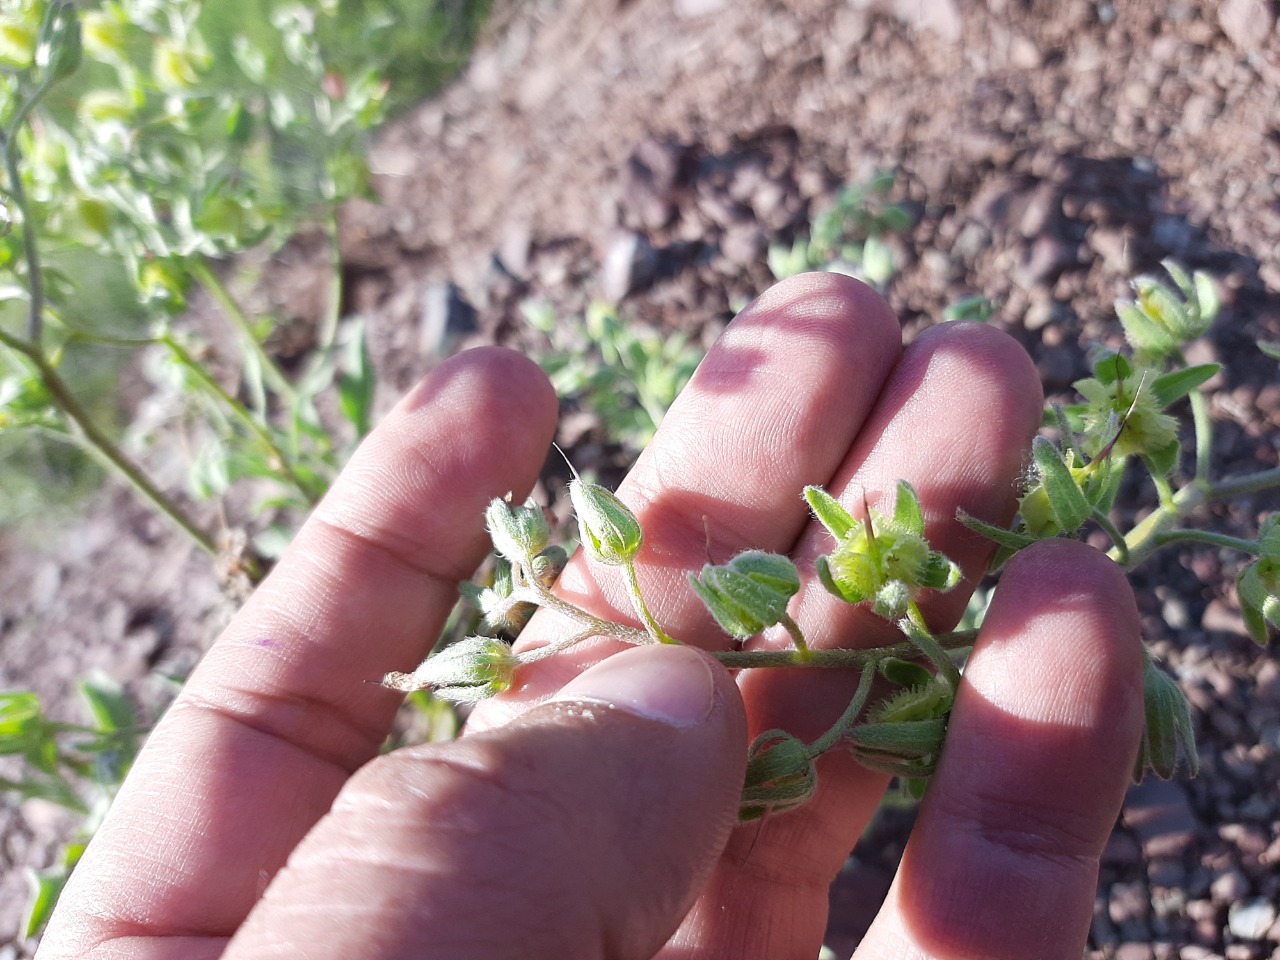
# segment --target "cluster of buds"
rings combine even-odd
[[[1268,641],[1268,625],[1280,629],[1280,514],[1271,514],[1263,523],[1259,535],[1260,556],[1242,569],[1237,580],[1237,589],[1241,610],[1250,636],[1258,645],[1265,646]]]
[[[901,619],[922,589],[951,590],[961,579],[960,567],[942,554],[932,550],[924,536],[924,518],[918,497],[909,483],[900,480],[893,514],[889,516],[869,508],[867,520],[855,520],[839,502],[820,487],[807,486],[803,494],[817,517],[838,542],[831,554],[817,558],[816,569],[821,582],[830,593],[854,605],[869,601],[875,614],[893,621]]]
[[[803,805],[813,796],[817,788],[817,776],[815,763],[808,747],[799,739],[783,730],[776,729],[760,734],[750,746],[739,813],[740,823],[756,820],[769,813],[779,813]]]

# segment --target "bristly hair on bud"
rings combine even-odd
[[[1143,651],[1144,665],[1143,687],[1145,712],[1145,724],[1139,753],[1135,765],[1133,781],[1140,782],[1146,769],[1150,768],[1159,778],[1167,780],[1173,777],[1177,767],[1180,754],[1185,756],[1191,776],[1195,776],[1200,768],[1189,704],[1181,689],[1173,678],[1161,671],[1144,647]]]
[[[780,622],[790,599],[800,588],[799,572],[791,561],[779,555],[757,550],[741,552],[724,565],[705,564],[700,575],[689,574],[690,585],[723,629],[738,640],[745,640]]]
[[[603,564],[617,566],[628,564],[635,559],[643,540],[643,533],[638,520],[629,508],[613,493],[600,485],[584,481],[575,473],[567,489],[578,520],[581,544],[589,557]]]
[[[503,641],[487,637],[469,637],[451,645],[429,657],[411,674],[392,672],[382,678],[382,686],[405,692],[431,688],[437,697],[456,703],[473,703],[496,695],[510,688],[520,661]]]
[[[759,819],[767,814],[784,812],[804,804],[813,796],[817,787],[817,776],[815,764],[803,742],[785,731],[776,729],[760,734],[750,746],[739,814],[739,822],[747,822]]]
[[[522,506],[513,508],[506,500],[494,498],[486,510],[486,526],[495,549],[499,554],[516,564],[527,563],[533,557],[547,547],[550,539],[550,530],[541,507],[531,499]]]

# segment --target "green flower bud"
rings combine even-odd
[[[843,740],[852,750],[855,758],[867,757],[879,760],[927,761],[934,762],[941,751],[946,732],[946,718],[854,724],[845,734]]]
[[[11,15],[0,16],[0,66],[13,69],[25,69],[33,63],[36,49],[37,33],[34,25],[19,17]]]
[[[1132,282],[1137,295],[1136,300],[1120,300],[1116,302],[1116,309],[1127,339],[1135,351],[1149,359],[1158,360],[1175,352],[1186,343],[1206,334],[1218,314],[1220,302],[1214,283],[1207,275],[1198,272],[1191,277],[1173,261],[1165,260],[1163,265],[1178,288],[1178,293],[1157,279],[1145,275]]]
[[[470,703],[489,698],[510,688],[519,662],[504,641],[485,637],[470,637],[456,643],[429,657],[411,674],[392,672],[384,675],[382,686],[405,692],[432,687],[436,696],[455,703]]]
[[[1096,457],[1108,448],[1117,456],[1140,455],[1153,455],[1165,450],[1177,440],[1177,420],[1163,412],[1157,394],[1150,388],[1156,374],[1151,369],[1137,368],[1130,377],[1116,379],[1108,383],[1096,378],[1077,381],[1074,386],[1088,403],[1084,416],[1085,430],[1083,449],[1090,457]]]
[[[126,59],[126,23],[117,17],[105,11],[92,10],[86,12],[81,18],[81,33],[84,52],[94,59],[109,63],[119,63]]]
[[[779,622],[785,614],[788,601],[800,589],[799,575],[793,563],[780,555],[754,550],[738,554],[727,564],[716,566],[708,564],[703,567],[700,578],[696,575],[688,575],[691,586],[722,628],[737,639],[744,640]]]
[[[1280,629],[1280,559],[1265,556],[1267,538],[1263,535],[1264,556],[1244,566],[1237,579],[1237,590],[1242,614],[1250,637],[1261,646],[1266,646],[1269,641],[1268,625]]]
[[[924,522],[918,499],[910,485],[903,481],[898,486],[898,502],[893,516],[886,516],[872,508],[869,521],[854,520],[833,498],[818,488],[806,488],[805,495],[823,523],[839,541],[832,553],[817,560],[816,569],[820,581],[829,592],[853,604],[871,601],[877,614],[892,620],[899,619],[922,588],[949,590],[961,580],[960,567],[940,553],[931,550],[923,535]]]
[[[770,730],[757,737],[750,747],[738,820],[745,822],[759,819],[769,813],[784,812],[806,803],[817,790],[817,777],[815,765],[803,742],[783,730]]]
[[[1134,781],[1140,781],[1147,767],[1162,779],[1169,779],[1175,774],[1180,752],[1185,754],[1192,777],[1198,773],[1199,763],[1189,705],[1181,689],[1173,678],[1161,671],[1144,648],[1144,666],[1143,689],[1146,721],[1134,774]]]
[[[568,562],[568,555],[564,549],[556,544],[547,547],[534,557],[532,564],[533,575],[542,586],[549,588],[555,584]]]
[[[526,563],[549,544],[550,531],[541,507],[529,500],[524,506],[513,508],[503,499],[493,499],[486,510],[486,526],[496,551],[514,563]]]
[[[200,79],[200,75],[209,65],[209,56],[190,44],[180,46],[174,41],[163,37],[156,42],[152,65],[152,74],[157,86],[164,90],[176,93],[183,93],[196,86]]]
[[[625,565],[634,559],[642,545],[643,534],[638,520],[628,507],[614,494],[601,486],[575,478],[569,485],[569,495],[578,519],[581,543],[589,557],[607,565]]]

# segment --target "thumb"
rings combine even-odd
[[[648,958],[658,951],[690,909],[735,823],[745,764],[746,728],[742,705],[731,677],[714,660],[688,646],[647,646],[618,653],[581,674],[553,698],[510,724],[449,743],[400,750],[371,762],[351,778],[328,813],[300,844],[233,940],[223,958],[272,957],[483,958]]]

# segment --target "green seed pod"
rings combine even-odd
[[[770,730],[757,737],[750,747],[738,820],[745,822],[758,819],[769,813],[783,812],[802,805],[812,797],[817,787],[816,767],[804,744],[797,738],[783,730]]]
[[[489,698],[511,687],[519,661],[503,641],[485,637],[471,637],[455,643],[427,659],[411,674],[393,672],[384,675],[382,686],[406,692],[432,687],[436,696],[457,703],[470,703]]]
[[[1250,637],[1261,646],[1266,646],[1269,641],[1268,625],[1280,629],[1280,560],[1265,556],[1244,566],[1237,579],[1237,591],[1242,614]],[[1263,542],[1265,551],[1268,539],[1264,535]]]
[[[607,565],[624,565],[633,561],[642,544],[643,534],[638,520],[629,508],[614,494],[601,486],[575,478],[569,485],[569,495],[578,519],[581,543],[589,557]]]
[[[541,507],[531,501],[520,507],[513,508],[503,499],[493,499],[486,510],[486,526],[496,551],[514,563],[527,563],[548,545],[550,531]]]
[[[787,604],[800,587],[799,575],[793,563],[779,555],[756,550],[740,553],[727,564],[716,566],[708,564],[703,567],[700,578],[690,573],[689,580],[692,588],[725,631],[737,639],[744,640],[779,622],[785,613]]]
[[[1147,767],[1162,779],[1169,780],[1175,774],[1180,752],[1185,754],[1192,777],[1198,773],[1199,763],[1189,705],[1176,681],[1159,669],[1144,648],[1144,666],[1143,689],[1146,721],[1134,774],[1135,781],[1140,781]]]
[[[946,718],[929,719],[857,724],[845,733],[844,740],[853,750],[856,758],[862,753],[872,754],[881,759],[914,761],[936,756],[941,750],[946,731]]]

